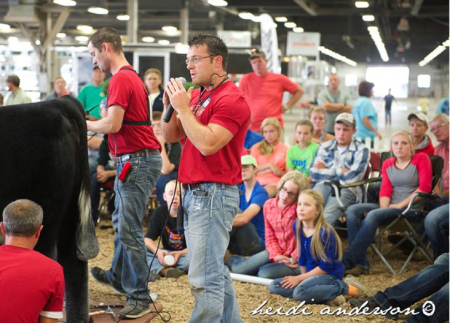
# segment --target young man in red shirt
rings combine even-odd
[[[1,231],[6,236],[5,245],[0,246],[0,321],[5,321],[12,323],[27,322],[54,323],[63,318],[62,308],[64,299],[64,290],[65,286],[63,272],[63,268],[55,261],[33,250],[37,243],[42,230],[43,210],[39,205],[29,200],[16,200],[8,205],[3,212],[3,222],[0,222]]]
[[[192,285],[192,290],[196,303],[189,322],[242,322],[229,272],[223,259],[229,243],[229,233],[239,208],[239,195],[237,184],[241,182],[241,166],[240,155],[250,118],[250,110],[241,91],[229,79],[226,71],[228,55],[227,47],[221,39],[212,35],[197,35],[189,41],[189,49],[186,61],[193,83],[200,86],[200,89],[186,91],[179,80],[171,79],[167,86],[164,101],[165,111],[170,103],[179,115],[173,114],[169,122],[162,124],[163,136],[170,143],[186,137],[179,168],[179,180],[185,188],[183,202],[185,210],[184,224],[188,250],[190,256],[189,279]]]
[[[110,151],[115,158],[117,169],[114,189],[116,194],[115,203],[115,209],[112,218],[115,235],[114,239],[115,249],[111,267],[107,272],[97,267],[92,268],[91,273],[97,281],[111,286],[120,292],[127,294],[127,306],[119,312],[121,318],[138,318],[150,312],[150,305],[151,299],[148,292],[148,275],[150,271],[147,265],[142,223],[148,199],[160,174],[162,165],[160,153],[160,145],[153,132],[150,122],[149,109],[147,100],[148,96],[144,85],[139,76],[125,58],[119,33],[111,28],[101,28],[89,38],[88,49],[94,64],[99,66],[103,72],[109,72],[113,74],[109,84],[107,110],[107,116],[97,121],[87,121],[88,130],[100,133],[111,134],[108,138]]]

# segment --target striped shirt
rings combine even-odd
[[[319,183],[326,181],[337,181],[342,185],[353,183],[363,180],[367,167],[368,167],[370,155],[369,150],[366,146],[357,140],[353,139],[350,145],[341,152],[339,151],[336,139],[334,139],[320,145],[320,146],[313,164],[318,161],[325,163],[325,168],[321,169],[313,167],[309,169],[310,176],[314,182]],[[350,189],[357,197],[360,202],[362,198],[362,191],[360,187],[355,188]],[[345,173],[342,172],[342,168],[346,168],[350,170]]]
[[[296,202],[290,204],[281,211],[278,207],[279,195],[278,197],[270,199],[264,204],[265,238],[265,245],[271,261],[278,255],[282,255],[296,259],[297,259],[298,254],[295,235],[292,229],[294,221],[296,220]]]

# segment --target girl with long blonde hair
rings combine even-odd
[[[260,184],[265,187],[268,192],[270,197],[274,197],[276,193],[276,186],[282,177],[286,172],[286,158],[289,147],[281,141],[281,132],[282,130],[278,119],[274,118],[265,118],[261,126],[261,131],[265,139],[253,146],[250,153],[256,160],[258,165],[257,170],[257,179]]]
[[[339,237],[333,227],[327,223],[324,217],[324,200],[319,192],[309,189],[301,192],[297,205],[297,220],[295,229],[297,242],[298,258],[301,274],[296,276],[287,276],[273,281],[268,288],[271,293],[293,298],[297,301],[303,301],[307,304],[313,303],[318,304],[341,305],[346,302],[344,295],[361,298],[373,295],[368,289],[357,282],[352,276],[343,280],[344,268],[341,261],[342,255],[342,244]]]

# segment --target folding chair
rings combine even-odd
[[[394,275],[396,272],[387,260],[385,256],[402,245],[404,243],[408,241],[414,246],[407,259],[398,273],[402,274],[416,252],[420,251],[429,263],[433,263],[433,259],[428,252],[423,240],[425,233],[421,234],[417,234],[423,230],[425,216],[432,210],[433,202],[440,199],[439,197],[431,194],[432,191],[429,193],[417,193],[413,195],[406,209],[393,220],[380,226],[377,234],[374,240],[370,247],[380,258],[383,262]],[[381,251],[381,238],[387,231],[392,231],[401,232],[402,239],[383,254]],[[443,159],[438,156],[429,156],[432,164],[432,189],[433,189],[442,176],[443,164]],[[411,208],[416,197],[420,197],[425,200],[422,210],[419,212],[420,220],[416,222],[410,221],[406,215]],[[382,160],[386,156],[382,156]]]

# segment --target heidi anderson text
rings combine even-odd
[[[380,315],[384,316],[388,314],[395,316],[399,314],[410,315],[417,315],[421,313],[409,308],[401,309],[397,307],[390,307],[387,309],[381,309],[379,306],[372,310],[366,307],[368,300],[359,307],[355,307],[350,310],[343,309],[339,307],[333,310],[328,306],[320,310],[320,315],[350,316],[363,315]],[[249,313],[253,316],[257,315],[262,316],[271,316],[275,315],[282,316],[295,316],[300,315],[309,316],[314,313],[305,305],[305,301],[303,301],[297,306],[292,307],[286,310],[282,307],[275,309],[271,307],[264,308],[269,301],[265,300],[254,310]],[[427,301],[423,307],[423,313],[427,316],[432,316],[435,311],[435,306],[433,302]]]

